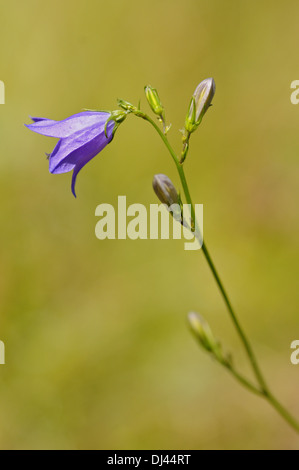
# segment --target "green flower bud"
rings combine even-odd
[[[203,347],[210,352],[214,350],[214,348],[217,343],[211,330],[209,325],[203,317],[197,313],[191,311],[188,315],[188,320],[192,331]]]
[[[166,175],[162,174],[154,175],[153,182],[153,188],[157,196],[161,202],[165,204],[169,207],[174,204],[180,204],[180,199],[178,194],[172,182]]]
[[[232,356],[229,354],[224,354],[220,342],[215,338],[209,325],[203,317],[197,313],[191,311],[188,315],[188,320],[191,330],[196,338],[204,349],[213,355],[215,359],[223,365],[231,369],[233,365],[232,360]]]
[[[191,99],[191,100],[185,122],[185,129],[189,134],[195,131],[201,122],[201,120],[211,104],[212,100],[214,96],[216,87],[213,78],[209,78],[202,81],[197,87]]]
[[[162,117],[164,112],[164,108],[160,100],[157,90],[156,90],[149,85],[145,87],[145,94],[148,102],[153,112],[159,116]]]

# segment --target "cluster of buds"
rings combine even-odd
[[[185,121],[184,129],[182,130],[183,134],[183,149],[180,162],[183,163],[187,155],[189,144],[190,135],[195,131],[200,124],[212,101],[215,93],[216,86],[213,78],[208,78],[199,83],[194,92],[191,99]],[[154,114],[158,115],[158,119],[163,125],[163,133],[166,135],[172,125],[166,126],[165,114],[165,110],[156,89],[149,85],[144,88],[146,98],[150,107]],[[140,110],[130,103],[119,98],[118,105],[129,114],[131,112],[142,117],[144,117]]]

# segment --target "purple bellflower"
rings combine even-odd
[[[43,118],[32,118],[33,123],[25,126],[31,130],[42,135],[59,138],[59,140],[53,151],[49,156],[49,171],[53,174],[58,174],[73,171],[71,189],[76,198],[75,187],[76,179],[79,172],[84,166],[110,143],[119,124],[125,118],[125,114],[122,110],[114,113],[107,112],[85,111],[71,116],[64,120],[60,121],[56,121]]]

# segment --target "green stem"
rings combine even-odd
[[[147,121],[153,126],[160,136],[166,146],[176,165],[176,166],[178,170],[181,166],[178,159],[176,154],[172,148],[169,142],[167,137],[162,131],[155,121],[151,119],[148,115],[139,110],[135,111],[132,111],[135,115],[142,118]]]
[[[236,370],[236,369],[229,364],[224,362],[221,362],[222,365],[227,368],[229,372],[231,372],[234,377],[246,388],[250,390],[252,392],[260,396],[263,396],[263,391],[258,388],[254,385],[252,384],[244,377],[239,373]]]
[[[284,419],[286,421],[299,433],[299,422],[290,414],[270,392],[266,392],[268,393],[263,394],[264,398],[269,402]]]
[[[267,392],[267,386],[260,370],[256,359],[252,349],[248,340],[241,326],[231,305],[230,301],[221,281],[219,275],[211,258],[205,243],[203,243],[202,248],[203,252],[217,284],[228,310],[232,320],[239,335],[243,343],[248,356],[258,381],[261,387],[263,392]]]
[[[202,245],[202,250],[226,305],[231,318],[236,329],[243,344],[258,382],[261,388],[259,389],[253,385],[242,376],[230,365],[226,363],[222,363],[235,377],[239,382],[254,393],[265,398],[288,423],[299,433],[299,424],[271,393],[266,383],[258,364],[252,348],[237,318],[227,294],[204,241]],[[146,120],[155,128],[168,150],[177,168],[185,196],[187,202],[190,206],[191,210],[191,226],[194,222],[195,233],[197,233],[198,228],[193,204],[182,164],[174,151],[167,138],[158,125],[146,114],[139,110],[133,114]],[[188,154],[186,152],[185,159]]]

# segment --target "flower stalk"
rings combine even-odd
[[[299,432],[299,423],[279,402],[270,391],[259,366],[256,357],[249,341],[236,315],[222,282],[208,250],[207,245],[203,242],[202,247],[202,251],[227,308],[228,312],[245,350],[249,361],[252,367],[257,383],[257,385],[253,384],[240,374],[235,368],[230,360],[221,360],[219,355],[214,355],[220,364],[224,366],[240,383],[250,391],[265,399],[298,434]],[[159,135],[166,147],[177,169],[187,204],[191,206],[191,221],[192,229],[198,234],[198,223],[195,216],[195,211],[185,174],[183,164],[187,156],[189,149],[189,140],[192,133],[188,129],[183,137],[183,152],[184,158],[179,158],[170,143],[167,136],[153,120],[139,109],[132,112],[138,117],[140,117],[150,123]],[[204,114],[210,105],[209,101],[209,106],[205,107]],[[203,116],[202,114],[198,126]]]

